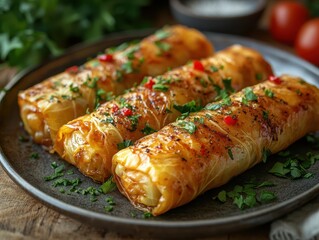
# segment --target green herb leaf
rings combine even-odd
[[[70,91],[76,93],[78,93],[80,90],[78,86],[73,86],[73,82],[69,87]]]
[[[184,115],[180,118],[178,119],[183,119],[187,117],[191,112],[195,112],[200,111],[203,107],[201,105],[197,105],[196,101],[193,100],[183,105],[179,105],[175,104],[172,106],[177,110],[183,114]]]
[[[269,149],[265,149],[264,147],[262,154],[262,160],[265,164],[266,163],[268,158],[271,154],[271,151]]]
[[[269,170],[269,173],[271,173],[277,176],[281,177],[285,177],[285,175],[290,171],[286,169],[285,170],[284,164],[280,162],[276,162],[273,167]]]
[[[143,130],[142,128],[142,133],[146,135],[152,134],[153,133],[157,131],[158,130],[156,130],[151,127],[150,127],[149,123],[146,123],[145,127],[144,128]]]
[[[133,141],[131,140],[125,140],[122,142],[117,144],[118,151],[119,150],[121,150],[128,147],[133,145]]]
[[[213,71],[211,72],[215,72],[219,71],[219,68],[215,66],[211,66],[210,69]]]
[[[263,78],[263,74],[261,73],[256,73],[256,80],[261,81]]]
[[[169,89],[169,87],[165,85],[157,83],[158,84],[154,84],[153,87],[153,89],[156,90],[160,91],[165,92]]]
[[[134,46],[133,46],[127,49],[124,53],[124,54],[129,60],[133,60],[135,58],[135,54],[140,48],[140,46],[138,45]]]
[[[268,203],[276,199],[277,198],[275,194],[272,192],[263,190],[260,194],[258,200],[262,203]]]
[[[144,219],[148,219],[154,216],[149,212],[144,212],[143,217]]]
[[[161,29],[155,32],[155,36],[157,40],[162,40],[168,38],[171,34],[170,32],[164,29]]]
[[[229,156],[231,159],[232,160],[234,160],[233,154],[231,149],[229,148],[227,151]]]
[[[110,193],[111,192],[115,190],[116,189],[116,185],[114,181],[113,182],[113,177],[110,177],[109,179],[100,186],[100,188],[104,194]]]
[[[253,181],[249,181],[249,182],[243,185],[236,185],[233,189],[232,191],[227,192],[224,190],[220,191],[218,195],[212,199],[217,199],[221,202],[223,203],[227,201],[227,197],[233,200],[233,204],[237,206],[238,208],[243,209],[246,207],[251,208],[255,206],[259,203],[261,204],[266,203],[272,201],[276,198],[275,194],[269,191],[262,190],[259,195],[259,189],[261,189],[266,187],[270,187],[275,185],[271,182],[267,181],[260,183],[254,183]]]
[[[161,54],[170,50],[171,49],[171,45],[165,42],[157,41],[154,42],[157,47],[159,50],[159,54]]]
[[[287,151],[282,151],[277,154],[278,156],[283,157],[287,157],[291,154],[289,150],[285,150]]]
[[[234,199],[233,203],[236,205],[237,205],[238,208],[243,209],[244,205],[244,200],[243,195],[238,195],[240,196],[236,196]]]
[[[106,212],[112,212],[114,209],[115,208],[111,205],[107,205],[109,206],[105,206],[104,209]]]
[[[231,85],[232,81],[232,79],[230,78],[224,78],[226,79],[222,79],[224,86],[225,89],[227,93],[233,93],[235,91],[232,87]]]
[[[256,101],[258,98],[253,91],[251,87],[246,88],[244,90],[245,98],[249,101]]]
[[[274,93],[269,89],[265,89],[264,91],[265,95],[271,98],[275,97],[274,96]]]
[[[224,202],[223,203],[227,201],[227,195],[225,190],[224,190],[220,192],[219,192],[217,197],[220,202]]]
[[[262,112],[263,114],[263,119],[268,120],[269,118],[269,111],[268,110],[266,111],[263,110]]]
[[[35,152],[34,152],[30,154],[30,158],[33,159],[39,159],[39,154]]]
[[[178,121],[177,125],[181,127],[191,134],[193,134],[196,130],[196,126],[193,122],[180,120],[181,121]]]
[[[128,61],[126,62],[121,65],[121,69],[127,74],[133,73],[133,69],[132,62],[130,61]]]
[[[128,116],[129,120],[130,118],[131,124],[131,128],[130,130],[131,132],[136,130],[137,128],[138,122],[141,115],[131,115],[133,116]]]

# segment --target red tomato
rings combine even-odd
[[[311,20],[304,24],[298,33],[295,43],[295,49],[298,55],[312,63],[319,66],[319,18],[314,18],[316,19]]]
[[[298,32],[301,27],[309,18],[309,12],[307,8],[301,4],[293,1],[285,1],[277,3],[272,9],[270,20],[270,30],[273,37],[277,40],[282,42],[287,43],[293,44]]]

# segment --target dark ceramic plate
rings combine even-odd
[[[231,181],[222,188],[230,190],[234,185],[243,183],[253,179],[260,182],[267,180],[275,182],[276,186],[269,189],[277,194],[277,201],[244,210],[240,210],[230,202],[222,204],[212,199],[220,189],[209,191],[189,204],[173,210],[161,216],[146,219],[142,212],[134,209],[129,202],[116,191],[109,194],[98,196],[95,202],[90,201],[91,196],[67,191],[71,187],[66,187],[66,193],[60,193],[61,187],[53,187],[51,182],[43,181],[44,176],[52,174],[51,162],[56,161],[59,165],[64,162],[55,155],[51,155],[40,147],[30,141],[24,142],[19,141],[19,136],[27,136],[20,124],[17,102],[17,94],[19,90],[25,89],[72,65],[81,63],[106,47],[115,45],[125,41],[142,37],[151,32],[147,31],[139,31],[109,36],[103,41],[90,45],[71,49],[67,54],[52,60],[36,68],[26,71],[15,78],[7,87],[7,94],[0,93],[0,128],[1,164],[12,179],[30,194],[49,206],[65,214],[87,223],[124,234],[144,235],[162,237],[164,232],[166,237],[198,237],[221,233],[247,228],[270,221],[299,207],[319,194],[319,174],[315,174],[313,178],[293,181],[272,176],[267,172],[273,166],[273,161],[257,166]],[[206,33],[218,50],[233,44],[240,44],[257,49],[272,63],[276,74],[288,73],[301,76],[309,82],[319,85],[319,72],[317,68],[285,52],[251,40],[228,35]],[[78,178],[82,180],[81,188],[98,187],[94,182],[83,176],[72,166],[65,164],[67,170],[72,169],[74,173],[70,175],[64,175],[68,178]],[[301,140],[293,145],[293,151],[304,155],[309,149],[305,140]],[[116,204],[112,212],[106,212],[104,208],[108,204],[105,200],[106,196],[111,196]],[[319,173],[319,164],[315,164],[309,171]],[[33,153],[39,154],[39,159],[33,159],[29,156]]]

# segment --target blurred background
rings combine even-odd
[[[319,0],[292,1],[268,0],[143,0],[70,0],[66,1],[60,0],[0,0],[0,86],[4,84],[17,72],[23,68],[33,66],[42,62],[51,57],[60,55],[69,47],[79,43],[86,43],[93,42],[106,37],[108,33],[145,28],[158,28],[164,25],[178,23],[184,24],[208,31],[238,34],[270,43],[295,53],[315,64],[319,65],[319,19]],[[300,53],[306,49],[298,49],[296,45],[296,39],[301,27],[311,20],[318,23],[311,26],[318,32],[316,38],[310,37],[316,43],[306,43],[307,47],[311,44],[313,54],[317,54],[317,59]],[[297,3],[296,7],[288,4],[292,3]],[[302,38],[299,42],[306,42]],[[307,32],[301,35],[309,35]]]

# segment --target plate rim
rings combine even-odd
[[[268,222],[283,215],[296,208],[297,204],[299,207],[309,201],[307,197],[311,199],[319,194],[319,183],[301,194],[272,206],[245,213],[244,214],[213,219],[193,220],[172,220],[174,221],[160,220],[152,221],[145,219],[126,218],[119,216],[115,216],[104,214],[83,208],[74,206],[72,204],[59,200],[40,190],[31,184],[18,173],[4,154],[0,145],[0,163],[3,169],[16,184],[34,198],[38,200],[45,205],[73,218],[82,219],[94,219],[102,222],[116,224],[123,224],[133,229],[137,226],[142,228],[147,227],[159,228],[163,232],[163,228],[168,229],[181,230],[185,228],[192,229],[199,227],[205,227],[218,226],[222,229],[227,229],[227,226],[235,222],[240,222],[240,228],[236,228],[236,231],[242,229],[251,227]],[[214,38],[230,38],[240,44],[246,43],[250,44],[253,43],[265,52],[280,58],[287,57],[293,62],[319,77],[319,68],[303,60],[284,50],[274,47],[269,44],[256,40],[244,37],[227,34],[223,34],[207,32],[203,32],[209,39]],[[9,91],[27,75],[33,72],[52,61],[62,58],[77,51],[82,50],[89,46],[116,39],[132,38],[136,36],[141,36],[149,34],[154,29],[146,29],[142,30],[137,30],[121,32],[107,35],[101,40],[97,42],[88,44],[80,44],[73,47],[60,56],[51,59],[37,66],[23,70],[16,75],[4,88]],[[5,98],[6,94],[2,92],[0,95],[0,106]],[[259,217],[263,217],[261,221],[251,222]],[[276,212],[276,210],[285,208],[284,212]]]

